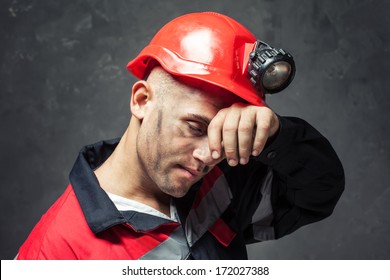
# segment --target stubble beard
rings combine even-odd
[[[157,117],[156,124],[153,130],[149,131],[145,131],[141,128],[137,136],[136,147],[137,157],[141,167],[141,169],[144,174],[139,174],[145,178],[144,182],[149,182],[149,186],[143,186],[147,188],[153,188],[156,190],[173,197],[183,197],[188,191],[191,186],[184,186],[185,182],[173,182],[174,178],[169,174],[172,169],[168,161],[171,158],[167,152],[164,153],[163,144],[158,140],[163,139],[162,128],[163,114],[161,108],[157,113]]]

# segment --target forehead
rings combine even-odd
[[[228,107],[237,102],[248,103],[230,92],[221,88],[202,81],[180,76],[173,76],[168,73],[161,67],[157,66],[151,72],[147,81],[148,81],[156,93],[157,98],[160,99],[158,103],[168,105],[169,111],[173,112],[190,112],[196,114],[200,112],[206,114],[212,118],[220,109]]]
[[[174,98],[174,102],[179,105],[180,104],[181,109],[188,112],[199,113],[207,115],[211,118],[221,109],[226,108],[239,101],[240,100],[236,96],[229,92],[221,90],[219,88],[210,86],[206,84],[196,84],[196,85],[185,82],[180,81],[179,85],[171,91],[175,91]]]
[[[155,66],[152,70],[147,80],[150,84],[165,91],[167,90],[170,92],[176,93],[176,98],[180,97],[180,93],[183,95],[190,93],[201,96],[204,98],[219,104],[222,106],[227,107],[234,103],[240,102],[243,103],[248,103],[236,95],[224,89],[204,81],[199,80],[182,76],[172,76],[167,72],[160,66]]]
[[[176,86],[180,85],[181,89],[186,89],[182,91],[183,95],[188,97],[189,93],[194,99],[198,98],[203,100],[209,103],[213,104],[220,109],[231,106],[233,104],[238,102],[243,103],[248,103],[236,95],[226,90],[211,84],[205,82],[200,80],[191,79],[186,77],[172,77],[176,82]]]

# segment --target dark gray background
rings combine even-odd
[[[307,120],[328,137],[344,164],[346,175],[346,190],[332,216],[326,220],[305,227],[291,235],[276,241],[260,243],[249,247],[250,258],[259,259],[390,259],[389,118],[390,19],[390,1],[348,0],[314,1],[310,0],[290,1],[255,0],[251,1],[148,1],[144,0],[130,1],[89,0],[67,1],[2,0],[0,4],[0,134],[1,234],[0,259],[12,259],[35,223],[66,187],[70,170],[79,150],[83,145],[121,135],[129,122],[129,101],[131,85],[136,80],[127,73],[125,66],[148,42],[156,31],[169,20],[183,13],[208,10],[222,12],[243,23],[259,38],[275,46],[284,48],[294,55],[297,66],[297,75],[292,85],[285,91],[268,99],[269,103],[279,114],[297,116]]]

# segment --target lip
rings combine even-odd
[[[180,165],[179,166],[180,168],[185,170],[186,171],[194,178],[196,178],[200,176],[201,174],[201,172],[200,172],[196,169]]]

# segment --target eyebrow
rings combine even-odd
[[[206,124],[207,125],[209,125],[211,121],[212,120],[207,117],[203,115],[191,113],[188,113],[188,117],[189,116],[197,120]]]

